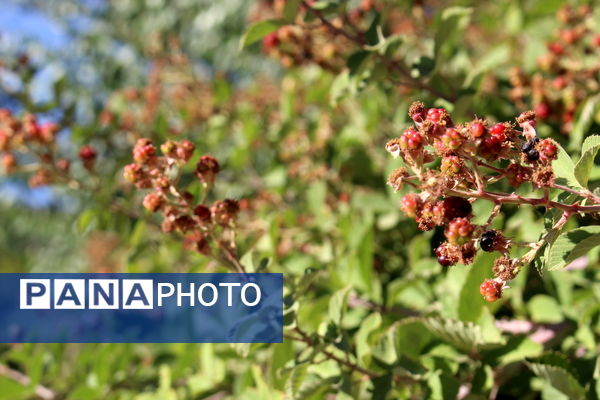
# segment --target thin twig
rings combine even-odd
[[[31,378],[24,374],[16,370],[10,368],[4,365],[0,364],[0,375],[11,379],[24,386],[30,386],[32,382]],[[55,392],[48,388],[39,384],[34,386],[34,391],[35,395],[44,400],[52,400],[56,398]]]

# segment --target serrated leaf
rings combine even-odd
[[[527,366],[538,376],[547,382],[556,389],[567,396],[570,400],[585,399],[585,390],[573,375],[571,374],[564,368],[557,366],[534,362],[526,362]]]
[[[581,157],[575,166],[575,170],[574,174],[581,186],[587,187],[589,178],[597,152],[600,150],[600,136],[594,135],[587,138],[582,146],[582,150]]]
[[[585,135],[593,123],[595,113],[600,107],[600,94],[588,98],[582,107],[580,112],[577,116],[573,128],[569,134],[570,142],[570,149],[577,150],[582,142]]]
[[[600,244],[600,226],[588,226],[575,229],[561,234],[556,240],[550,250],[546,262],[546,268],[549,270],[557,270],[564,267],[576,259],[586,254],[592,249]]]
[[[283,20],[265,20],[257,23],[249,27],[240,40],[240,49],[243,49],[252,44],[262,39],[262,38],[278,29],[280,27],[287,23]]]
[[[293,368],[286,384],[286,393],[288,398],[292,399],[296,399],[307,375],[308,371],[309,364],[307,363],[297,365],[297,366]]]
[[[552,164],[553,170],[555,174],[556,178],[563,180],[565,184],[571,187],[578,188],[582,188],[574,173],[575,165],[573,161],[566,151],[561,147],[563,146],[558,145],[558,158]]]
[[[424,325],[435,335],[462,350],[468,352],[478,349],[492,348],[503,345],[503,343],[499,343],[487,342],[484,338],[480,327],[470,322],[465,322],[446,318],[436,317],[423,318]]]

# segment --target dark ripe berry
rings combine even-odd
[[[441,255],[437,258],[439,264],[442,266],[447,267],[452,266],[453,264],[451,260],[445,256]]]
[[[533,148],[526,153],[528,161],[532,162],[535,161],[539,160],[539,152]]]
[[[496,239],[496,232],[493,230],[489,230],[482,234],[480,241],[480,246],[483,251],[489,252],[493,251],[495,245]]]
[[[454,265],[456,262],[456,260],[452,260],[452,258],[448,256],[447,250],[445,249],[444,244],[442,244],[435,249],[434,252],[439,264],[444,267],[448,267]]]
[[[468,217],[472,211],[472,207],[470,202],[464,198],[460,197],[452,196],[454,197],[449,197],[443,200],[444,216],[447,220],[452,220],[456,218],[461,218]]]
[[[538,139],[536,138],[526,142],[522,145],[521,150],[524,153],[526,153],[533,149]]]

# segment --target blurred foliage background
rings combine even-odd
[[[265,27],[247,30],[261,20],[293,22],[299,13],[300,1],[116,0],[7,0],[0,3],[0,105],[17,114],[31,111],[42,121],[61,122],[55,152],[76,161],[80,145],[91,144],[99,151],[94,175],[74,162],[72,174],[92,190],[57,184],[29,188],[27,170],[0,177],[0,272],[197,272],[226,270],[211,259],[184,249],[180,237],[160,232],[160,219],[139,207],[144,195],[124,183],[121,175],[136,138],[191,140],[200,152],[214,154],[223,168],[212,197],[235,198],[244,204],[238,223],[238,253],[247,269],[285,273],[287,340],[275,345],[174,344],[168,345],[114,344],[0,345],[0,398],[115,399],[376,399],[595,398],[599,392],[600,289],[597,250],[564,271],[539,271],[531,266],[520,274],[500,303],[486,304],[479,294],[479,283],[491,274],[492,256],[480,255],[473,266],[444,269],[436,261],[432,250],[444,240],[442,231],[422,232],[398,210],[399,195],[385,184],[387,174],[399,165],[384,151],[384,143],[411,125],[406,111],[414,99],[450,110],[455,118],[466,122],[476,115],[504,122],[525,110],[546,105],[562,118],[541,120],[539,130],[576,154],[585,136],[598,131],[600,51],[582,52],[585,62],[568,74],[586,77],[571,91],[544,83],[568,72],[546,68],[538,62],[562,30],[558,13],[565,1],[380,1],[363,13],[353,26],[365,26],[368,52],[343,39],[320,38],[314,29],[315,49],[301,51],[301,59],[260,46]],[[524,241],[536,241],[544,227],[543,210],[508,205],[496,223],[508,236]],[[332,0],[311,3],[329,20],[372,2]],[[586,4],[593,8],[586,24],[599,35],[600,7],[594,2],[572,2],[575,9]],[[474,214],[483,222],[493,206],[476,201]],[[595,225],[598,220],[588,216],[570,224]],[[190,172],[183,178],[193,191],[198,190]],[[31,154],[19,154],[19,164],[33,163]],[[385,57],[396,57],[397,66],[385,64]]]

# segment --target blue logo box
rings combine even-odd
[[[274,273],[246,274],[222,273],[200,273],[194,274],[172,273],[151,274],[33,273],[22,274],[0,273],[0,342],[5,343],[281,343],[283,338],[283,275]]]

